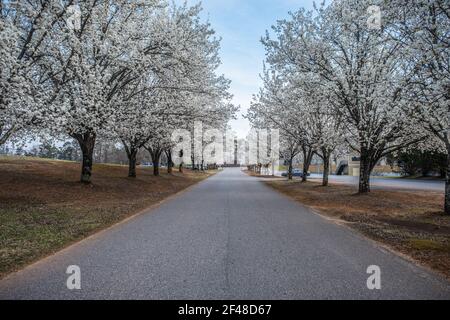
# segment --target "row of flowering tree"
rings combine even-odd
[[[303,151],[306,172],[313,152],[318,155],[327,163],[332,152],[338,147],[344,146],[361,156],[359,193],[370,192],[370,176],[376,164],[387,155],[412,146],[444,149],[450,155],[449,110],[450,80],[450,2],[443,0],[418,0],[414,1],[398,0],[335,0],[328,5],[324,4],[310,12],[303,9],[291,14],[289,19],[279,21],[262,40],[266,53],[266,64],[263,87],[255,97],[248,116],[255,126],[270,126],[281,128],[283,152],[291,162],[294,156]],[[446,185],[445,212],[450,215],[450,160]],[[327,184],[326,173],[323,185]]]
[[[176,128],[188,128],[191,122],[200,119],[205,123],[211,122],[225,124],[237,110],[229,103],[229,81],[216,73],[220,62],[218,54],[220,42],[210,25],[200,19],[201,5],[190,7],[186,5],[178,6],[164,0],[77,0],[16,1],[0,0],[0,146],[24,131],[66,136],[76,140],[82,152],[82,166],[81,181],[87,183],[91,181],[93,155],[96,139],[105,137],[122,142],[129,160],[129,177],[136,177],[136,159],[138,151],[145,148],[150,151],[154,164],[158,166],[160,157],[165,152],[170,159],[171,145],[171,131]]]

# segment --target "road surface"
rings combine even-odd
[[[313,213],[299,204],[274,191],[257,179],[247,176],[238,169],[227,169],[155,209],[99,234],[12,275],[0,282],[0,299],[450,299],[450,284],[444,279],[410,263],[363,238],[347,228],[339,226]],[[78,265],[81,270],[81,290],[67,290],[65,269],[70,265]],[[374,264],[381,268],[381,290],[368,290],[366,268]]]
[[[375,177],[371,177],[371,188],[374,189],[397,190],[425,191],[443,192],[445,189],[445,185],[444,181],[438,180],[427,180],[411,179],[391,178]],[[347,185],[352,185],[357,187],[359,182],[359,177],[349,176],[343,176],[329,175],[329,182]],[[322,181],[322,174],[311,174],[310,180],[315,181]]]

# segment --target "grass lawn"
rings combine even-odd
[[[390,191],[376,190],[367,195],[357,195],[356,190],[352,187],[340,185],[332,185],[326,188],[315,182],[302,183],[297,181],[278,180],[264,182],[279,191],[312,208],[319,213],[357,230],[372,239],[380,242],[388,247],[409,257],[419,263],[443,274],[450,279],[450,216],[443,215],[444,194],[432,192]]]
[[[124,166],[106,165],[94,165],[92,185],[84,185],[78,182],[80,173],[80,164],[71,162],[9,157],[0,157],[0,278],[36,260],[59,250],[98,231],[114,224],[210,176],[211,173],[192,172],[187,170],[182,174],[176,172],[169,176],[163,169],[160,177],[153,177],[151,168],[138,169],[138,179],[127,178],[128,168]]]

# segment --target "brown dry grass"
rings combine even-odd
[[[183,175],[177,172],[170,176],[163,171],[160,177],[153,177],[151,168],[138,168],[138,179],[127,178],[127,166],[94,165],[92,185],[84,185],[78,182],[80,167],[79,163],[38,159],[1,157],[0,165],[0,277],[46,255],[50,254],[70,244],[118,222],[194,184],[210,175],[206,173],[193,172],[186,170]]]
[[[349,186],[335,185],[324,187],[312,182],[305,183],[284,181],[267,181],[266,183],[281,192],[310,207],[319,213],[332,218],[357,230],[370,238],[380,242],[387,246],[408,256],[414,260],[443,274],[450,279],[450,217],[444,215],[442,209],[444,198],[443,194],[434,192],[388,191],[376,190],[367,195],[357,195],[355,189]]]

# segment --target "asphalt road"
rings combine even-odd
[[[427,180],[413,179],[391,178],[375,177],[371,177],[371,189],[398,190],[425,191],[443,192],[445,189],[445,185],[444,181],[438,180]],[[359,182],[359,177],[347,176],[342,176],[330,175],[329,180],[333,183],[348,185],[352,185],[357,187]],[[311,174],[310,180],[322,181],[322,174]]]
[[[257,179],[247,176],[238,169],[227,169],[153,210],[97,235],[12,275],[0,282],[0,299],[241,299],[450,299],[450,282],[408,262],[345,228],[328,221],[266,186]],[[81,290],[67,290],[65,269],[70,265],[78,265],[81,269]],[[366,282],[369,275],[365,273],[369,265],[378,265],[381,269],[381,290],[368,290]]]

